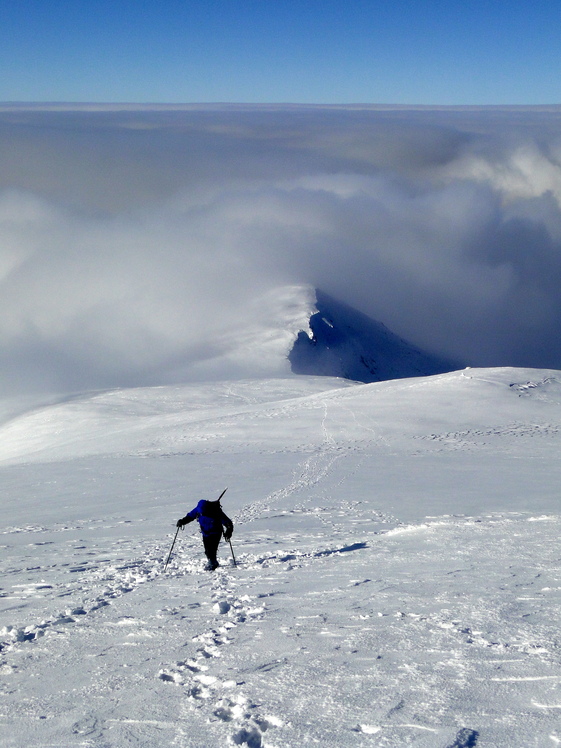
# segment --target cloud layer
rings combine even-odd
[[[436,353],[474,365],[513,365],[561,368],[561,143],[558,111],[366,111],[296,109],[164,112],[0,112],[0,394],[30,391],[73,390],[165,382],[216,355],[229,328],[246,325],[255,312],[249,301],[277,286],[307,282],[379,320],[405,338]]]

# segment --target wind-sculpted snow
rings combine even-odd
[[[302,390],[292,380],[108,392],[46,407],[6,422],[2,432],[3,523],[0,528],[0,720],[5,748],[140,746],[295,748],[309,745],[447,748],[559,745],[561,571],[559,489],[560,371],[468,370],[434,377],[355,386],[332,380],[302,380]],[[213,574],[203,571],[202,545],[193,524],[180,532],[166,573],[163,568],[175,533],[175,521],[201,497],[214,498],[228,485],[222,505],[234,521],[235,567],[228,544],[219,547],[220,568]],[[9,436],[20,434],[17,451]]]

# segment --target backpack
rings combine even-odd
[[[200,512],[202,516],[211,518],[216,519],[221,519],[223,511],[219,500],[213,501],[203,500],[202,505],[200,508]]]

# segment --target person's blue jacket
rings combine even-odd
[[[233,531],[233,523],[223,511],[219,501],[211,501],[201,500],[194,509],[189,512],[186,516],[177,523],[179,527],[196,519],[199,523],[201,531],[204,537],[215,535],[221,535],[225,527],[225,537],[230,537]]]

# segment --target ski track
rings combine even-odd
[[[265,511],[277,506],[280,500],[297,493],[302,492],[318,484],[328,473],[331,467],[340,455],[333,451],[334,440],[327,427],[328,413],[327,401],[323,401],[323,416],[321,422],[321,429],[323,436],[323,445],[318,448],[301,463],[291,482],[281,489],[272,493],[260,502],[255,502],[245,507],[240,514],[236,516],[237,522],[241,524],[248,522],[261,515]]]
[[[329,475],[336,463],[355,451],[355,448],[344,448],[337,436],[337,426],[330,426],[329,400],[321,400],[323,411],[320,428],[323,442],[317,447],[300,463],[291,480],[286,486],[273,492],[260,501],[255,501],[245,506],[234,518],[237,524],[244,524],[262,517],[265,513],[278,510],[286,499],[291,498],[292,510],[306,511],[306,508],[313,507],[314,512],[318,513],[317,497],[312,489],[318,487]],[[378,519],[383,522],[399,522],[396,518],[384,513],[378,513]],[[355,468],[345,471],[345,477],[338,482],[340,483],[354,476],[362,461],[361,460]],[[349,502],[341,502],[342,514],[347,513],[351,505]],[[343,407],[347,417],[350,412],[355,423],[359,420],[355,412]],[[364,428],[373,434],[373,441],[378,439],[377,433],[369,425]],[[294,507],[294,497],[301,497],[301,502]],[[382,441],[387,445],[387,440]]]

